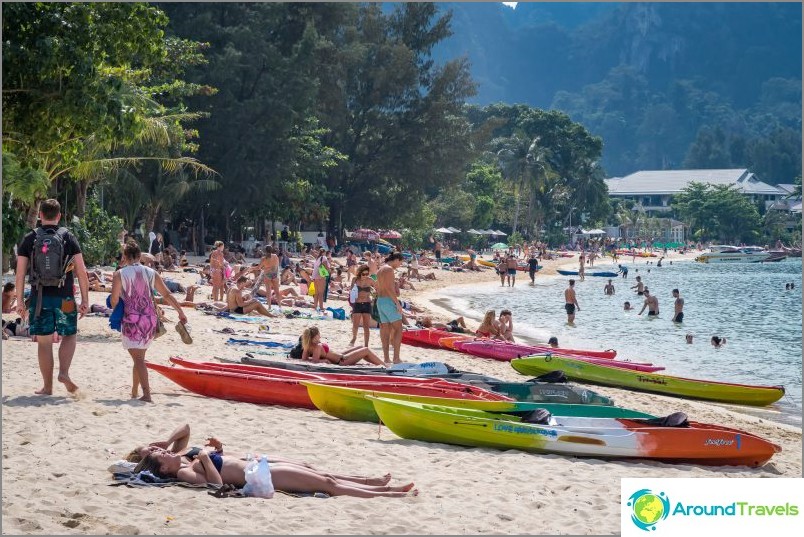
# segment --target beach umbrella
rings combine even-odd
[[[460,233],[461,231],[462,230],[452,227],[447,228],[454,233]]]
[[[435,231],[441,233],[450,234],[454,233],[448,228],[441,227],[443,228],[436,229]]]
[[[379,237],[383,239],[398,239],[402,238],[402,234],[394,230],[383,230],[379,232]]]
[[[468,232],[470,234],[478,235],[482,235],[483,233],[472,228],[473,229],[469,229]]]
[[[501,231],[497,230],[496,229],[493,233],[494,235],[503,236],[507,236],[507,234]]]
[[[504,243],[497,243],[491,246],[491,248],[495,250],[503,250],[508,249],[508,245]]]
[[[368,229],[356,229],[351,234],[351,238],[358,239],[374,241],[380,239],[380,235],[375,231]]]

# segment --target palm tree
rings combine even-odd
[[[512,234],[517,232],[518,222],[521,203],[521,193],[528,183],[532,182],[536,166],[544,162],[543,149],[538,145],[539,137],[531,139],[527,137],[522,133],[517,133],[508,138],[497,139],[492,142],[493,146],[499,147],[496,153],[503,175],[513,186],[515,202],[515,209],[512,228]]]

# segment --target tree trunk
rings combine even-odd
[[[517,232],[517,228],[520,209],[520,195],[519,188],[515,186],[515,209],[512,228],[512,234],[515,234]]]
[[[27,212],[26,217],[26,227],[29,229],[34,229],[36,226],[39,212],[39,208],[41,200],[36,200],[30,207]]]
[[[87,194],[89,185],[89,181],[83,180],[76,183],[76,202],[75,217],[83,218],[86,208]]]

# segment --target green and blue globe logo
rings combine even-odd
[[[631,509],[631,520],[637,527],[645,531],[656,530],[655,524],[668,517],[670,509],[670,501],[664,492],[656,493],[648,489],[641,489],[630,496],[627,504]]]

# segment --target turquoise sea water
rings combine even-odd
[[[799,258],[764,264],[701,264],[690,261],[670,262],[665,258],[662,268],[647,264],[644,259],[632,263],[630,257],[625,264],[629,267],[628,279],[613,278],[616,294],[610,297],[602,292],[608,278],[588,277],[582,282],[576,280],[576,292],[581,310],[576,314],[575,327],[566,326],[563,293],[571,276],[537,276],[535,286],[530,286],[526,273],[519,273],[515,288],[493,286],[449,289],[449,307],[479,320],[487,309],[512,309],[516,334],[541,341],[555,335],[563,348],[617,349],[618,358],[649,362],[666,367],[664,373],[688,377],[749,384],[784,385],[787,393],[778,403],[762,409],[730,405],[731,409],[756,415],[775,421],[802,426],[802,264]],[[644,301],[631,288],[638,274],[659,299],[660,315],[656,319],[637,315]],[[673,288],[678,288],[685,300],[683,325],[673,324]],[[712,335],[724,336],[728,343],[717,350],[709,343]],[[616,271],[616,265],[595,263],[593,270]],[[636,309],[628,312],[623,311],[624,300],[629,300]],[[796,283],[793,291],[785,291],[785,283]],[[687,344],[684,337],[693,333],[693,344]],[[569,264],[566,269],[577,270],[577,264]]]

